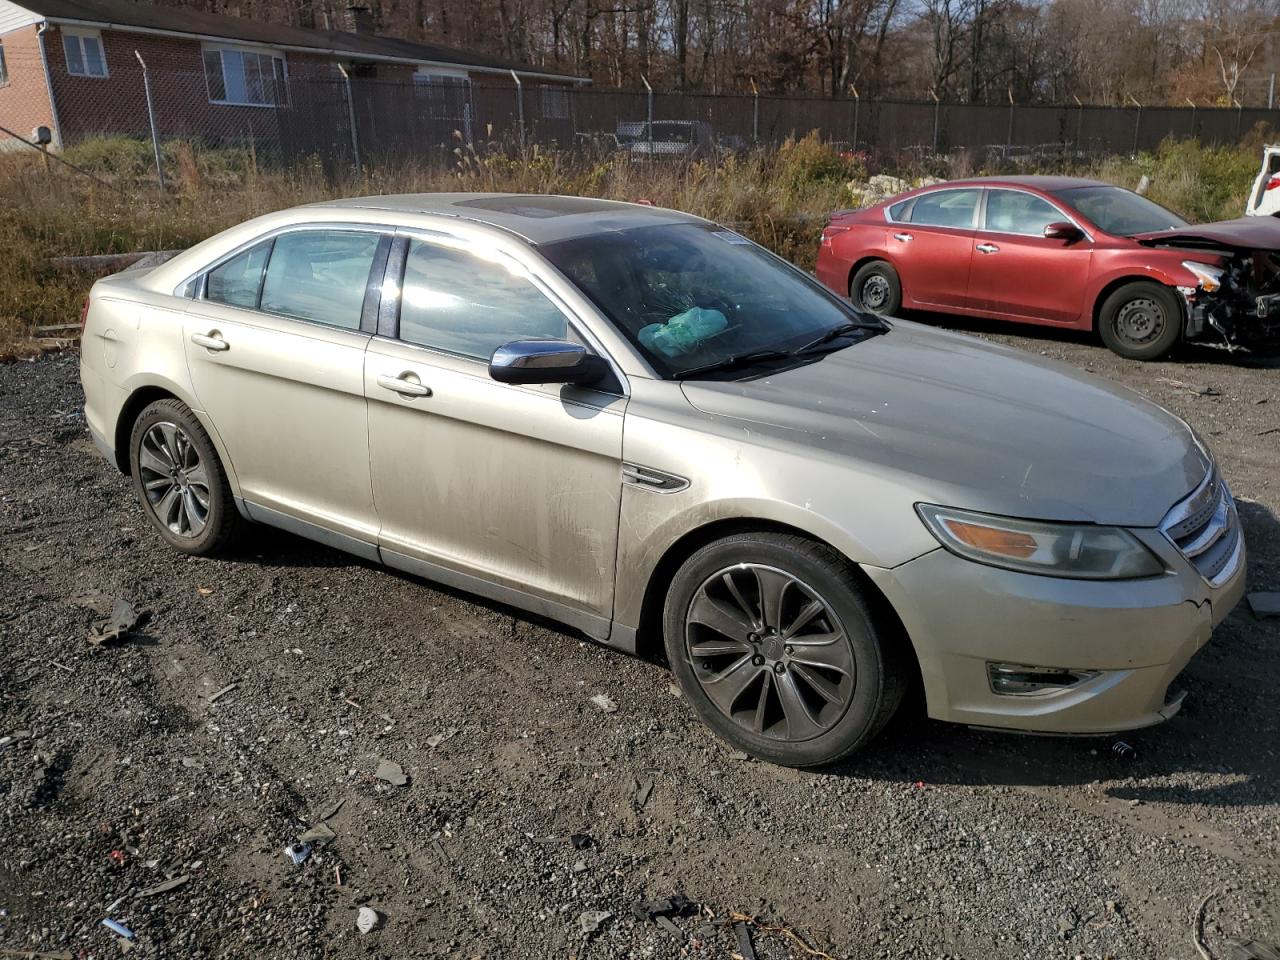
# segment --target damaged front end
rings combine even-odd
[[[1183,228],[1136,237],[1143,245],[1184,250],[1189,258],[1181,264],[1198,282],[1178,287],[1187,307],[1186,338],[1221,343],[1231,350],[1246,348],[1257,353],[1280,351],[1280,225],[1254,219]]]

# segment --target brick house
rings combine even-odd
[[[343,30],[313,30],[194,10],[115,0],[0,0],[0,127],[0,147],[17,146],[12,135],[33,139],[35,127],[47,127],[55,149],[101,135],[148,136],[150,125],[143,70],[151,89],[151,109],[160,136],[278,147],[283,154],[327,153],[354,142],[363,154],[509,133],[523,116],[526,130],[541,125],[542,135],[573,137],[570,91],[584,79],[473,52],[375,35],[367,8],[348,8]]]

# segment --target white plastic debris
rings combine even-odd
[[[600,693],[590,698],[590,702],[602,711],[609,714],[617,712],[619,705],[606,694]]]
[[[366,906],[360,908],[356,920],[356,924],[358,931],[362,934],[367,934],[376,929],[381,925],[383,919],[380,913],[372,908]]]

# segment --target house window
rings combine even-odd
[[[7,85],[9,78],[7,70],[7,65],[5,59],[3,44],[0,44],[0,86]]]
[[[69,75],[85,77],[107,77],[108,73],[100,34],[95,31],[89,32],[63,30],[63,45]]]
[[[541,107],[541,114],[544,119],[565,120],[570,118],[570,93],[567,87],[552,85],[542,85],[540,89]]]
[[[459,121],[464,120],[470,89],[470,79],[466,75],[419,72],[414,75],[416,97],[422,105],[426,118]]]
[[[203,54],[206,83],[210,102],[218,104],[249,106],[283,106],[288,104],[287,68],[283,56],[273,53],[222,47],[206,47]]]

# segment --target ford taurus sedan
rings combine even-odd
[[[920,683],[930,716],[973,725],[1055,733],[1097,733],[1157,724],[1181,705],[1172,682],[1242,594],[1245,549],[1233,499],[1204,443],[1181,420],[1134,394],[1073,369],[972,339],[858,311],[800,271],[726,228],[674,211],[587,199],[497,195],[430,195],[372,198],[306,206],[248,221],[157,267],[100,280],[87,303],[81,368],[89,429],[105,456],[128,475],[152,527],[173,549],[202,556],[223,549],[247,521],[270,525],[422,577],[558,620],[618,650],[665,655],[694,710],[723,738],[758,757],[793,766],[829,763],[860,748],[891,718],[908,687]]]
[[[1065,177],[1023,176],[952,181],[912,191],[866,209],[835,214],[822,236],[816,273],[829,288],[869,311],[892,314],[905,307],[1098,332],[1108,347],[1123,357],[1148,361],[1165,355],[1182,340],[1201,340],[1227,347],[1271,352],[1280,344],[1280,222],[1267,218],[1249,218],[1195,226],[1137,193],[1098,181]]]

